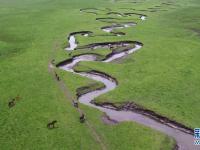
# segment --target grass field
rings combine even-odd
[[[95,140],[87,126],[79,123],[79,115],[60,89],[48,71],[48,64],[51,58],[56,58],[56,63],[69,57],[67,53],[63,50],[66,43],[66,37],[70,32],[84,30],[90,30],[97,33],[101,33],[100,27],[106,24],[99,22],[95,22],[95,16],[90,14],[80,14],[79,8],[95,7],[102,8],[108,7],[116,10],[121,7],[130,7],[138,9],[146,9],[160,4],[163,0],[143,0],[141,3],[133,4],[118,2],[115,6],[111,1],[103,0],[15,0],[0,0],[0,110],[0,149],[4,150],[15,149],[71,149],[101,149],[99,145]],[[117,78],[119,82],[119,87],[113,91],[98,98],[97,101],[109,101],[114,102],[133,101],[155,111],[185,124],[191,127],[198,127],[200,120],[198,116],[200,112],[198,108],[200,91],[199,50],[200,12],[199,14],[200,2],[197,0],[177,0],[175,9],[170,9],[169,6],[165,6],[168,11],[162,11],[153,13],[143,12],[148,15],[148,20],[142,22],[137,19],[138,23],[136,27],[123,30],[128,33],[124,40],[130,39],[140,41],[145,44],[141,50],[118,63],[107,64],[97,63],[81,63],[80,68],[83,69],[88,67],[106,72]],[[85,106],[80,107],[86,112],[87,118],[101,138],[107,149],[126,150],[147,150],[172,149],[175,141],[158,132],[132,122],[121,123],[113,126],[105,125],[101,120],[102,113],[94,109],[89,108]],[[60,74],[68,87],[75,96],[75,92],[78,87],[85,86],[92,81],[61,71]],[[89,38],[78,38],[79,42],[83,44],[98,41],[107,41],[107,39],[101,37]],[[14,108],[8,109],[8,101],[18,94],[21,98]],[[58,120],[58,128],[49,131],[46,127],[48,122],[55,119]],[[110,41],[119,40],[118,37],[110,37]],[[105,50],[98,52],[106,55]],[[79,51],[73,54],[80,53]]]
[[[198,117],[199,111],[198,107],[199,105],[199,93],[200,89],[199,84],[200,80],[199,61],[200,54],[198,50],[200,46],[199,41],[199,22],[198,18],[200,17],[198,9],[198,5],[196,5],[190,1],[181,1],[179,7],[168,12],[150,15],[148,21],[139,25],[133,29],[128,30],[134,35],[129,34],[129,38],[141,41],[145,44],[142,50],[122,61],[110,65],[99,63],[89,62],[85,62],[80,65],[76,69],[84,70],[84,67],[87,67],[102,71],[108,72],[113,76],[117,78],[119,82],[119,87],[115,90],[98,98],[97,101],[108,101],[112,102],[133,101],[159,113],[183,123],[191,127],[197,127],[200,123],[200,118]]]

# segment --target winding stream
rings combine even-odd
[[[122,111],[124,110],[119,111],[115,110],[111,107],[98,106],[90,102],[97,97],[110,91],[115,89],[117,85],[117,81],[113,78],[105,74],[96,71],[86,72],[77,72],[73,69],[79,62],[84,61],[98,61],[96,55],[92,54],[84,54],[82,55],[76,56],[71,59],[65,63],[58,65],[59,68],[72,73],[97,81],[102,82],[105,86],[104,88],[97,90],[84,94],[78,98],[79,102],[81,103],[97,109],[101,111],[106,113],[109,118],[118,122],[127,121],[133,121],[146,126],[154,129],[166,134],[171,137],[172,137],[177,141],[178,149],[183,150],[192,150],[196,148],[193,143],[193,137],[191,132],[186,129],[180,127],[175,124],[166,124],[158,121],[138,112],[128,111]],[[123,41],[119,43],[101,43],[91,44],[84,47],[89,48],[93,48],[93,49],[101,47],[102,48],[119,45],[124,46],[123,50],[116,53],[112,53],[107,56],[104,60],[101,60],[102,63],[107,63],[117,59],[121,58],[134,52],[142,48],[143,44],[138,42],[130,41],[130,43],[124,42]],[[83,36],[88,36],[93,33],[87,31],[83,33],[81,32],[70,34],[68,38],[69,46],[66,50],[75,50],[78,46],[75,37],[77,34],[81,34]],[[123,23],[119,24],[113,24],[110,26],[100,28],[105,32],[113,33],[111,32],[114,30],[133,26],[137,24],[131,23],[126,23],[128,24]],[[146,20],[146,16],[141,16],[141,20]],[[129,46],[134,43],[134,46],[132,47]]]

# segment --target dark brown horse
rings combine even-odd
[[[16,97],[11,99],[8,103],[8,107],[11,108],[15,106],[17,101],[19,101],[21,99],[19,95],[17,96]]]
[[[55,71],[55,76],[58,82],[59,80],[60,82],[60,78],[56,72]]]
[[[56,128],[55,127],[56,122],[57,124],[57,120],[55,120],[47,124],[47,128],[50,129]]]
[[[16,103],[15,99],[11,99],[13,100],[9,101],[8,106],[10,108],[14,107]]]
[[[77,108],[78,108],[78,102],[74,100],[73,101],[73,106]]]
[[[82,113],[80,117],[80,123],[84,123],[85,121],[85,115]]]

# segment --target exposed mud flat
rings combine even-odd
[[[115,125],[119,123],[115,120],[111,120],[113,119],[109,118],[109,116],[108,116],[105,114],[104,114],[101,119],[102,119],[102,121],[106,124],[111,125]]]

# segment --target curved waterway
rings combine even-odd
[[[59,68],[72,73],[100,82],[102,82],[105,86],[104,88],[93,91],[82,95],[78,98],[79,102],[86,105],[97,109],[101,111],[106,113],[109,118],[118,122],[129,121],[133,121],[151,128],[159,131],[175,139],[177,143],[178,149],[183,150],[194,150],[198,148],[193,145],[193,137],[191,131],[187,128],[180,126],[175,123],[168,124],[166,123],[152,118],[139,112],[120,110],[116,110],[111,107],[107,106],[107,107],[97,105],[91,102],[97,97],[110,91],[115,89],[117,86],[117,80],[110,76],[105,73],[97,72],[99,71],[83,72],[77,72],[73,69],[79,62],[86,61],[98,61],[97,55],[93,54],[81,54],[83,55],[76,56],[68,60],[57,65]],[[143,44],[139,42],[131,41],[120,41],[122,42],[95,43],[81,47],[84,48],[89,48],[93,49],[100,48],[107,48],[113,46],[119,46],[124,47],[124,49],[115,53],[111,52],[104,60],[101,60],[102,63],[108,63],[114,60],[119,59],[125,56],[129,55],[142,48]],[[85,31],[83,32],[78,32],[70,34],[68,38],[69,46],[66,50],[75,50],[78,46],[75,37],[78,33],[84,36],[89,36],[93,32]],[[100,28],[105,32],[112,32],[113,30],[120,29],[136,25],[133,23],[129,23],[125,24],[124,23],[115,25],[117,24]],[[146,15],[140,18],[146,21]]]

